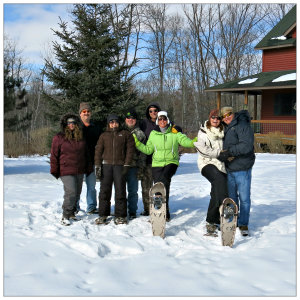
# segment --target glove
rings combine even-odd
[[[122,176],[124,176],[124,178],[127,174],[129,170],[130,166],[126,165],[124,165],[123,168],[122,172]]]
[[[97,179],[101,180],[103,174],[102,173],[103,169],[102,171],[102,166],[100,165],[101,166],[96,165],[95,167],[95,171],[96,177]]]
[[[217,158],[219,160],[222,162],[226,162],[228,159],[228,158],[232,156],[230,152],[227,150],[222,150]]]
[[[198,137],[197,136],[191,140],[193,141],[191,142],[197,142],[198,141]]]
[[[181,127],[177,125],[173,125],[171,130],[173,134],[174,132],[175,134],[179,132],[182,132],[182,128]]]
[[[133,133],[132,135],[134,139],[136,147],[137,145],[138,147],[141,143],[138,139],[136,135]]]
[[[53,175],[57,180],[59,178],[59,174],[57,173],[51,173],[51,175]]]

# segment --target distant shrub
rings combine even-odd
[[[35,155],[33,154],[45,155],[50,152],[50,148],[47,142],[48,137],[50,128],[39,128],[41,129],[34,130],[27,134],[20,132],[4,132],[4,155],[7,155],[9,157],[18,157],[22,155]]]

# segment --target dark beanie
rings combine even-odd
[[[83,103],[80,103],[79,112],[80,115],[81,111],[86,109],[87,110],[91,111],[91,109],[89,103],[85,102],[81,102]]]
[[[115,120],[119,122],[120,122],[119,119],[119,117],[117,115],[113,114],[112,114],[108,116],[107,119],[107,123],[108,123],[113,120]]]
[[[133,118],[137,119],[137,114],[135,110],[133,109],[128,109],[127,113],[126,111],[125,117],[135,117]]]

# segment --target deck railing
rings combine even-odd
[[[262,144],[267,143],[273,138],[279,138],[284,145],[296,145],[296,120],[251,120],[251,124],[255,134],[255,138],[257,142]]]

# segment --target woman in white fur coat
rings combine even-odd
[[[211,197],[207,213],[206,223],[207,233],[209,234],[215,234],[220,223],[219,207],[224,199],[224,198],[228,197],[227,182],[227,176],[224,163],[217,159],[222,155],[224,131],[218,109],[214,109],[209,113],[209,118],[201,128],[198,133],[198,141],[194,143],[196,148],[199,153],[198,160],[198,167],[201,173],[211,184]]]

